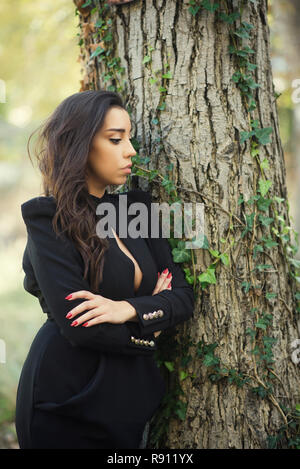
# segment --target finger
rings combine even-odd
[[[164,290],[165,289],[167,289],[169,284],[172,279],[172,273],[167,270],[167,272],[161,274],[153,291],[152,295],[156,294]]]
[[[170,273],[168,269],[164,269],[166,270],[162,272],[157,282],[157,287],[160,288],[165,282],[168,277],[169,282],[172,275],[172,273],[170,276]]]
[[[158,285],[159,291],[161,291],[167,288],[169,284],[172,279],[172,275],[169,271],[169,273],[167,273],[165,277],[163,279],[160,285]]]
[[[82,325],[88,321],[91,321],[93,318],[98,317],[99,317],[99,313],[101,316],[101,311],[100,313],[99,308],[94,308],[94,309],[84,314],[77,318],[75,318],[75,320],[71,322],[70,326],[75,327]]]
[[[94,300],[83,301],[82,303],[71,310],[70,310],[66,316],[67,319],[71,319],[73,318],[80,313],[90,309],[95,308],[96,305]]]
[[[94,325],[100,324],[105,322],[109,322],[105,314],[103,314],[100,316],[98,315],[94,318],[87,321],[83,322],[82,326],[85,327],[90,327]]]
[[[91,299],[96,295],[88,291],[83,290],[79,291],[73,292],[66,296],[65,299],[71,300],[79,298]]]

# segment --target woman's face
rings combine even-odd
[[[92,144],[88,159],[87,170],[87,181],[90,194],[91,193],[102,195],[107,185],[121,185],[125,183],[129,172],[123,170],[127,165],[131,164],[131,158],[137,154],[130,141],[131,129],[130,119],[127,111],[119,107],[111,107],[106,114],[103,126],[95,135],[92,141]],[[117,130],[109,130],[111,129],[119,129]]]

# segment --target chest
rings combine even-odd
[[[115,229],[111,227],[111,236],[107,238],[109,241],[109,248],[105,253],[105,258],[103,274],[103,280],[101,284],[99,293],[116,300],[138,296],[147,295],[151,295],[157,282],[157,273],[158,269],[149,244],[145,238],[132,238],[128,236],[125,238],[119,237],[118,226]]]
[[[142,282],[143,276],[144,275],[142,270],[138,262],[129,250],[124,243],[119,237],[113,228],[112,227],[112,231],[116,242],[119,248],[129,259],[133,263],[134,269],[134,292],[136,293],[140,287]]]

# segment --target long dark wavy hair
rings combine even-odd
[[[82,257],[84,264],[84,278],[90,283],[92,293],[97,293],[100,283],[103,279],[104,254],[109,247],[108,240],[100,238],[96,232],[97,219],[94,202],[89,196],[86,177],[87,163],[92,141],[97,131],[101,130],[107,111],[113,106],[118,106],[126,110],[121,98],[117,93],[104,90],[89,90],[76,93],[64,99],[42,125],[37,128],[30,136],[27,145],[29,157],[32,163],[29,146],[32,137],[38,130],[38,137],[35,144],[34,153],[38,163],[38,167],[42,175],[44,196],[54,196],[56,203],[56,212],[52,220],[53,228],[57,235],[66,231],[66,236],[74,242]]]

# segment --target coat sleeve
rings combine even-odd
[[[40,196],[29,200],[21,205],[22,216],[26,225],[28,238],[26,248],[27,252],[26,261],[22,264],[26,274],[29,260],[31,264],[30,268],[34,274],[40,293],[35,290],[34,294],[42,298],[64,337],[74,346],[80,346],[99,351],[108,352],[115,354],[138,355],[150,356],[157,348],[154,334],[140,334],[138,324],[133,322],[126,322],[122,324],[102,323],[89,328],[70,326],[70,320],[66,318],[67,313],[86,299],[76,299],[71,302],[64,298],[72,291],[86,290],[90,291],[89,283],[83,278],[83,263],[81,255],[73,243],[65,236],[57,236],[52,226],[52,219],[55,212],[55,203],[52,198]],[[32,275],[32,272],[28,271],[28,275]]]
[[[135,308],[138,320],[140,334],[151,333],[173,327],[193,317],[193,313],[195,300],[192,286],[187,283],[185,276],[180,266],[173,261],[172,250],[167,238],[162,237],[162,230],[161,223],[159,223],[159,238],[150,237],[151,231],[151,206],[152,198],[150,193],[139,190],[131,191],[132,200],[142,202],[147,205],[148,215],[148,228],[149,244],[158,269],[160,273],[167,267],[172,274],[172,290],[165,290],[157,294],[150,296],[142,296],[124,299],[128,302]]]

